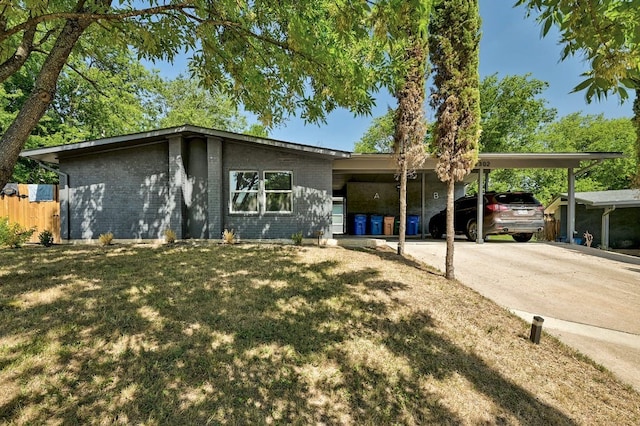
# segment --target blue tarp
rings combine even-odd
[[[46,184],[28,184],[29,196],[29,201],[33,202],[46,201],[54,201],[54,185]]]

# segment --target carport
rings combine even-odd
[[[575,231],[575,179],[584,174],[605,160],[622,158],[623,154],[619,152],[592,152],[590,153],[481,153],[477,164],[467,180],[456,189],[456,198],[464,193],[464,184],[477,179],[479,191],[478,202],[478,243],[483,243],[482,233],[483,216],[482,195],[486,190],[487,177],[492,170],[501,169],[567,169],[567,204],[568,242],[573,243]],[[346,196],[346,186],[353,181],[372,183],[370,198],[380,198],[380,194],[374,190],[376,182],[396,182],[397,165],[392,154],[361,154],[353,153],[349,158],[335,159],[333,165],[333,186],[334,196]],[[421,216],[421,238],[425,237],[425,223],[428,215],[444,209],[446,205],[446,197],[439,194],[446,194],[444,184],[440,183],[435,176],[435,168],[438,158],[428,157],[420,169],[413,171],[410,182],[417,188],[419,184],[419,195],[407,201],[407,211],[412,211]],[[347,207],[350,197],[346,197]]]

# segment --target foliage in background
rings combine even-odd
[[[192,79],[180,76],[172,80],[166,80],[159,77],[157,71],[149,71],[129,52],[113,52],[105,58],[109,61],[105,65],[97,60],[79,61],[72,57],[68,67],[61,73],[56,94],[51,105],[26,142],[25,149],[62,145],[68,143],[97,139],[167,127],[189,124],[229,131],[245,133],[263,137],[267,136],[266,128],[258,124],[247,125],[247,121],[227,95],[200,87],[197,78]],[[0,129],[6,129],[24,101],[25,94],[32,90],[34,76],[28,73],[33,66],[29,66],[0,85],[0,94],[4,95],[0,104]],[[19,158],[10,181],[22,183],[58,183],[58,175],[40,167],[32,160]]]
[[[393,153],[393,138],[395,126],[394,120],[395,116],[395,109],[388,108],[386,114],[374,118],[371,124],[359,141],[354,144],[354,152],[359,153]]]
[[[548,83],[532,78],[530,74],[520,75],[508,75],[499,80],[497,74],[493,74],[482,79],[480,86],[480,103],[482,131],[479,142],[480,152],[536,152],[535,133],[545,125],[553,121],[557,114],[556,110],[547,106],[548,101],[541,96],[548,87]]]
[[[232,99],[222,93],[214,87],[208,89],[202,86],[197,78],[191,78],[180,75],[173,80],[164,82],[159,92],[158,103],[160,110],[159,127],[165,128],[190,124],[208,128],[212,128],[234,132],[244,132],[247,128],[247,118],[241,114]]]
[[[24,228],[17,223],[10,223],[8,217],[0,217],[0,246],[7,246],[11,248],[18,248],[20,247],[29,240],[35,231],[35,229],[28,229]]]
[[[481,120],[478,64],[479,60],[480,20],[477,0],[446,0],[436,5],[429,32],[430,59],[433,66],[435,88],[432,92],[431,105],[436,111],[436,122],[433,134],[434,150],[438,159],[436,166],[436,173],[441,181],[447,183],[447,232],[446,277],[454,280],[453,254],[454,236],[454,184],[468,175],[477,162]]]

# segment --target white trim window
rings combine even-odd
[[[250,213],[257,214],[259,211],[258,201],[259,189],[259,171],[230,171],[230,199],[229,208],[231,213]]]
[[[293,213],[293,177],[291,171],[264,171],[264,211],[267,213]]]

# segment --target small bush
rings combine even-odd
[[[108,233],[99,235],[99,239],[100,243],[104,246],[107,246],[111,244],[113,240],[113,233],[109,232]]]
[[[292,239],[295,245],[302,245],[303,237],[303,235],[301,231],[298,232],[291,235],[291,239]]]
[[[52,232],[48,230],[45,230],[39,234],[38,237],[40,244],[46,247],[49,247],[53,245],[54,240]]]
[[[23,244],[29,240],[35,231],[35,229],[27,229],[22,227],[16,223],[10,224],[8,218],[0,218],[0,246],[6,245],[12,248],[19,248]]]
[[[225,229],[222,234],[222,242],[226,244],[234,244],[237,240],[237,236],[234,230],[232,228],[231,230]]]
[[[177,236],[176,232],[171,229],[166,229],[164,232],[165,240],[167,244],[173,244],[176,242]]]

